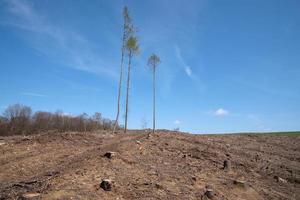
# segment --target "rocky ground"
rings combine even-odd
[[[17,136],[0,138],[0,199],[140,199],[207,199],[242,200],[287,199],[296,200],[300,199],[300,136],[260,135],[194,135],[164,131],[160,131],[148,139],[146,131],[132,131],[125,135],[120,133],[113,136],[106,132],[94,133],[47,133],[27,137]],[[109,179],[109,184],[100,186],[103,179]],[[114,152],[112,156],[104,156],[106,152]]]

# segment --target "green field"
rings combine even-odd
[[[234,135],[266,135],[283,136],[300,136],[300,131],[288,131],[284,132],[245,132],[229,133],[218,133],[214,134],[216,133],[210,134],[203,134],[201,135],[212,136],[217,136]]]
[[[274,135],[285,136],[300,136],[300,131],[293,131],[289,132],[277,132],[263,133],[264,134]]]

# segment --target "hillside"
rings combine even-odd
[[[87,134],[81,133],[47,133],[25,137],[17,136],[0,138],[0,199],[124,199],[219,199],[230,200],[245,199],[249,200],[278,199],[300,199],[300,135],[251,135],[247,134],[237,135],[198,135],[161,131],[148,139],[146,131],[132,131],[128,134],[124,135],[120,133],[113,136],[104,131],[100,133]],[[112,191],[105,191],[100,187],[101,179],[112,179]],[[111,158],[103,156],[108,151],[115,152],[115,156]],[[229,160],[229,168],[223,169],[224,160]]]

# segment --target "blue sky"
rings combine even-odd
[[[157,70],[157,127],[171,129],[178,127],[182,130],[197,133],[260,131],[300,130],[300,1],[296,0],[188,0],[147,0],[143,1],[93,0],[88,1],[82,0],[73,1],[67,0],[0,0],[0,111],[4,110],[9,104],[20,103],[31,106],[34,111],[40,110],[53,111],[60,109],[67,113],[75,115],[84,112],[90,114],[99,110],[104,116],[113,119],[116,113],[117,94],[122,26],[122,7],[127,4],[138,31],[141,53],[134,58],[130,96],[129,121],[129,128],[140,128],[145,120],[151,127],[152,111],[151,72],[147,66],[147,58],[153,52],[157,53],[162,61]],[[121,106],[125,105],[124,91]],[[124,121],[122,108],[121,123]]]

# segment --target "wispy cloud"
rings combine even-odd
[[[185,61],[182,56],[180,48],[176,45],[175,46],[175,53],[177,58],[180,62],[187,76],[192,77],[193,73],[191,67],[187,65]]]
[[[27,92],[23,92],[20,94],[26,96],[39,97],[47,97],[47,95],[37,93]]]
[[[222,108],[220,108],[216,110],[211,112],[212,115],[217,116],[225,116],[229,115],[229,111]]]
[[[6,13],[6,20],[1,22],[2,25],[8,25],[27,32],[29,33],[28,39],[33,48],[34,48],[40,52],[63,65],[80,70],[98,74],[116,77],[116,74],[111,64],[106,63],[100,58],[92,47],[94,46],[84,37],[78,33],[53,24],[43,15],[39,14],[37,9],[35,9],[33,3],[25,0],[5,0],[4,6]]]
[[[201,80],[197,74],[193,72],[192,68],[187,64],[181,53],[181,48],[180,50],[179,46],[175,45],[175,53],[176,57],[180,63],[180,64],[182,67],[187,76],[192,80],[194,85],[195,85],[197,90],[202,93],[206,88],[205,89],[205,85]]]

